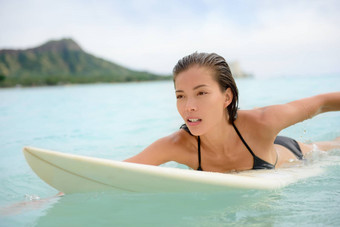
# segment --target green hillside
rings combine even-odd
[[[38,47],[24,50],[0,50],[0,87],[8,87],[17,85],[28,86],[55,85],[61,84],[78,83],[117,82],[144,81],[153,80],[160,80],[169,79],[169,77],[161,76],[146,72],[131,70],[116,64],[94,56],[83,51],[79,45],[71,39],[64,39],[56,41],[50,41]]]

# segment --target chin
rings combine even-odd
[[[188,127],[192,135],[197,136],[201,136],[205,133],[201,132],[203,131],[197,128],[192,128]]]

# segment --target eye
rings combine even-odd
[[[178,99],[182,99],[183,97],[183,95],[177,95],[176,98]]]
[[[202,91],[198,92],[197,96],[198,95],[199,96],[207,94],[207,92]]]

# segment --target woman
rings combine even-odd
[[[302,159],[307,152],[312,150],[313,146],[309,144],[304,144],[289,138],[277,136],[279,132],[283,129],[321,113],[340,110],[340,92],[324,94],[299,100],[281,105],[276,105],[250,110],[238,110],[238,91],[228,65],[223,57],[216,54],[194,53],[179,60],[173,71],[177,102],[177,109],[185,123],[180,130],[166,137],[159,139],[137,155],[126,160],[128,162],[157,165],[172,161],[187,165],[193,169],[200,170],[218,172],[238,171],[254,169],[271,169],[279,167],[292,159]],[[314,143],[321,149],[326,150],[340,147],[340,137],[334,141]]]

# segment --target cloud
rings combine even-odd
[[[239,60],[245,70],[253,73],[257,76],[268,76],[328,73],[340,72],[340,65],[336,62],[340,59],[339,4],[335,1],[281,1],[277,2],[267,1],[245,1],[241,2],[212,0],[190,1],[158,1],[154,0],[144,1],[82,1],[78,0],[68,1],[48,1],[29,0],[25,1],[0,1],[0,28],[4,35],[0,37],[0,48],[7,47],[23,48],[38,45],[52,38],[72,37],[86,50],[96,55],[135,69],[147,70],[160,73],[170,73],[174,64],[183,56],[196,51],[215,52],[221,54],[228,60]]]

